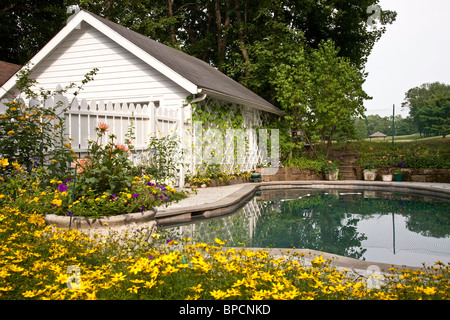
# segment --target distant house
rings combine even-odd
[[[100,119],[107,122],[120,140],[132,113],[137,119],[136,124],[137,148],[143,148],[147,136],[157,130],[166,133],[173,130],[182,130],[192,117],[192,111],[190,101],[207,106],[212,113],[215,106],[226,106],[239,109],[243,115],[246,126],[260,125],[264,114],[282,115],[282,111],[273,105],[203,61],[160,43],[82,9],[68,23],[59,33],[30,60],[31,77],[37,80],[39,87],[52,91],[60,85],[64,86],[72,82],[80,82],[86,73],[97,67],[98,71],[94,81],[88,83],[77,97],[76,105],[67,101],[70,108],[67,114],[67,135],[73,139],[74,150],[80,154],[86,151],[87,139],[91,138],[96,121]],[[16,77],[10,77],[0,89],[0,100],[4,101],[15,96]],[[257,147],[253,147],[253,158],[257,157]],[[249,166],[254,166],[254,158]]]
[[[15,64],[3,61],[0,61],[0,85],[2,85],[8,81],[12,76],[22,68],[22,66],[20,65]]]

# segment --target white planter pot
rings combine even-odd
[[[367,181],[374,181],[376,177],[376,171],[368,170],[364,170],[364,180]]]
[[[338,177],[339,171],[335,171],[337,172],[330,173],[326,173],[325,176],[326,180],[333,181],[337,181],[338,179]]]
[[[386,175],[382,175],[383,182],[384,181],[392,181],[392,175],[390,174]]]

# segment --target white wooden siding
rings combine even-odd
[[[52,91],[58,83],[64,85],[73,82],[80,84],[85,74],[95,68],[99,69],[93,81],[87,84],[78,97],[88,100],[123,101],[131,102],[138,101],[161,100],[165,107],[179,107],[189,93],[182,88],[97,30],[87,24],[83,23],[81,29],[77,29],[40,63],[36,65],[31,76],[38,81],[39,86]]]

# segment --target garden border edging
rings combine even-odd
[[[78,230],[97,229],[106,229],[108,228],[125,226],[154,220],[157,212],[156,208],[142,212],[130,213],[112,216],[104,216],[95,218],[91,218],[82,216],[72,216],[71,227]],[[53,214],[48,214],[43,217],[47,224],[56,226],[62,228],[68,228],[70,223],[70,216],[61,216]]]

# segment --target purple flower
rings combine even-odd
[[[63,183],[63,184],[58,185],[58,191],[63,192],[67,190],[68,188],[68,186]]]
[[[112,194],[111,197],[112,200],[117,200],[118,199],[115,194]]]
[[[167,239],[166,242],[166,244],[173,241],[173,239]]]
[[[135,198],[138,198],[140,194],[133,194],[131,195]]]
[[[145,208],[144,204],[143,206],[142,206],[139,208],[141,212],[143,212]]]

